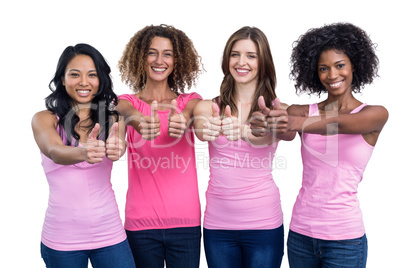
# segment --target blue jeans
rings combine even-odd
[[[134,260],[130,250],[127,239],[122,242],[114,245],[97,249],[89,250],[63,251],[54,250],[41,243],[41,254],[47,268],[88,268],[88,259],[90,259],[93,268],[108,268],[112,267],[117,268],[135,268]]]
[[[368,250],[366,235],[357,239],[341,240],[326,240],[316,239],[294,232],[290,230],[289,232],[287,244],[289,264],[291,268],[336,268],[362,268],[366,267],[367,253],[367,248]]]
[[[209,268],[255,268],[260,267],[279,268],[281,264],[284,251],[284,232],[283,225],[275,229],[269,230],[218,230],[204,229],[204,245],[207,262]]]
[[[189,227],[165,229],[155,229],[136,231],[126,231],[128,239],[137,268],[163,268],[166,261],[166,268],[199,268],[200,259],[201,227],[197,226],[198,227]]]

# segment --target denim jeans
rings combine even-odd
[[[204,229],[204,245],[207,262],[209,268],[255,268],[260,267],[279,268],[281,264],[284,251],[284,232],[283,225],[275,229],[269,230],[218,230]]]
[[[41,254],[47,268],[88,268],[88,259],[90,259],[93,268],[135,268],[134,260],[129,247],[127,239],[122,242],[114,245],[97,249],[89,250],[63,251],[54,250],[41,243]]]
[[[289,264],[291,268],[336,268],[362,268],[366,267],[367,253],[367,248],[368,250],[366,235],[357,239],[341,240],[326,240],[316,239],[294,232],[290,230],[289,232],[287,244]]]
[[[201,227],[197,226],[198,227],[189,227],[165,229],[156,229],[136,231],[126,231],[128,239],[137,268],[163,268],[166,261],[166,268],[199,268],[200,259]]]

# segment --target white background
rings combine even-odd
[[[194,90],[207,99],[217,96],[222,76],[220,65],[223,48],[229,36],[242,26],[256,26],[266,34],[270,43],[276,67],[278,82],[277,93],[282,101],[288,103],[312,103],[318,101],[317,97],[305,95],[297,96],[289,76],[289,61],[293,41],[310,28],[334,22],[351,22],[365,29],[378,46],[377,51],[380,62],[380,76],[373,85],[368,86],[356,97],[361,101],[385,106],[391,115],[380,137],[359,188],[359,193],[369,244],[368,267],[399,267],[402,240],[400,219],[402,200],[401,194],[400,153],[402,149],[398,136],[401,132],[400,118],[401,78],[401,31],[402,22],[397,1],[373,1],[367,0],[345,1],[202,1],[118,1],[25,1],[3,1],[0,7],[0,70],[2,102],[0,106],[2,116],[0,138],[2,145],[0,200],[1,211],[0,236],[2,247],[0,254],[0,267],[45,267],[39,254],[40,235],[48,199],[48,187],[40,161],[39,151],[33,139],[30,122],[34,112],[45,109],[44,99],[50,92],[48,84],[54,73],[59,56],[66,46],[82,42],[91,44],[103,54],[111,66],[116,94],[131,93],[126,85],[122,84],[116,66],[126,44],[135,32],[150,24],[168,24],[182,30],[192,39],[207,72],[201,75],[198,85]],[[285,230],[287,235],[292,207],[301,183],[300,141],[298,137],[292,142],[280,142],[277,155],[287,166],[274,169],[274,178],[281,192]],[[124,219],[124,206],[127,183],[127,162],[125,156],[115,164],[112,179],[121,214]],[[205,206],[205,193],[209,173],[208,169],[206,145],[198,142],[196,148],[199,185],[203,211]],[[288,267],[286,252],[281,267]],[[202,251],[201,267],[206,267],[205,258]]]

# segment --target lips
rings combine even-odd
[[[90,95],[91,90],[77,90],[78,95],[82,97],[86,97]]]
[[[250,71],[249,69],[241,68],[235,68],[236,72],[240,75],[246,75],[251,72]]]
[[[159,73],[163,73],[166,69],[167,71],[167,68],[153,67],[150,68],[155,72]]]

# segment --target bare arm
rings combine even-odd
[[[368,134],[374,132],[380,132],[387,121],[388,117],[388,112],[383,106],[367,106],[357,113],[352,114],[348,113],[335,115],[306,117],[301,115],[304,113],[302,112],[303,106],[292,106],[288,108],[289,114],[289,129],[299,132],[327,135],[340,134]]]
[[[97,131],[99,130],[99,125],[97,125],[97,129],[89,135],[86,146],[81,147],[65,146],[57,131],[57,117],[49,111],[42,111],[35,114],[32,120],[32,127],[35,140],[41,152],[56,163],[63,165],[69,165],[85,161],[92,163],[101,162],[103,157],[105,154],[105,145],[103,141],[96,140]],[[93,139],[94,135],[96,139]]]

